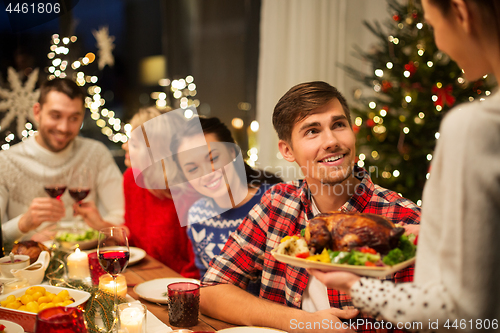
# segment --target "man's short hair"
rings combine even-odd
[[[82,100],[83,105],[86,96],[85,92],[73,81],[69,79],[65,78],[57,78],[49,81],[46,81],[41,85],[40,90],[40,95],[38,101],[42,106],[46,102],[47,96],[51,91],[55,91],[60,92],[66,95],[71,99],[77,98]]]
[[[352,126],[351,122],[350,111],[346,101],[342,94],[334,87],[327,83],[322,81],[313,81],[299,84],[291,88],[288,92],[283,95],[274,108],[273,119],[273,125],[278,135],[279,139],[287,142],[291,142],[291,137],[293,126],[310,114],[314,110],[327,104],[331,101],[336,98],[342,106],[350,126]]]

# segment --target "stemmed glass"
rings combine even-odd
[[[90,187],[91,181],[90,170],[86,168],[79,168],[81,169],[73,170],[68,190],[70,195],[76,202],[80,202],[87,197],[90,192]]]
[[[97,251],[100,264],[104,270],[112,276],[115,289],[114,296],[114,314],[115,312],[114,324],[116,324],[118,318],[117,307],[117,283],[116,279],[118,274],[124,271],[128,264],[130,255],[128,241],[125,228],[119,227],[110,227],[99,230]]]
[[[66,181],[67,181],[63,176],[57,175],[50,175],[48,170],[45,171],[44,184],[44,188],[47,194],[51,197],[60,200],[61,197],[64,193],[67,187]]]
[[[91,179],[90,170],[85,167],[81,168],[73,169],[70,181],[68,190],[70,195],[76,203],[80,203],[87,197],[90,192],[91,183]],[[78,226],[83,227],[83,222],[80,216],[75,219],[79,223]]]

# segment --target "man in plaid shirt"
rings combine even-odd
[[[419,223],[420,210],[416,205],[393,192],[374,184],[365,170],[355,166],[355,137],[351,126],[350,113],[344,98],[335,88],[326,83],[318,81],[300,84],[289,90],[276,105],[273,116],[273,124],[279,136],[279,149],[285,160],[298,163],[306,179],[275,186],[268,190],[229,239],[221,253],[213,259],[202,281],[201,311],[209,316],[240,325],[251,325],[273,327],[290,332],[332,332],[340,328],[371,332],[370,327],[361,325],[362,315],[351,321],[352,325],[342,324],[339,320],[355,318],[359,311],[348,308],[352,305],[350,297],[335,290],[328,290],[303,269],[278,262],[269,252],[277,247],[283,237],[297,234],[306,226],[306,222],[321,212],[337,211],[370,213],[383,215],[395,223],[402,222],[409,224]],[[392,279],[397,282],[407,282],[413,280],[413,267],[397,272]],[[258,298],[245,291],[249,281],[260,280],[260,293]]]

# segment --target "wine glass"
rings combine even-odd
[[[70,195],[76,202],[80,202],[87,197],[90,192],[91,177],[89,168],[80,168],[73,170],[72,174],[71,179],[68,190]]]
[[[58,175],[51,175],[48,170],[46,170],[44,180],[44,189],[49,196],[58,200],[59,200],[65,191],[67,187],[66,183],[67,181],[64,176]]]
[[[35,333],[63,333],[67,332],[82,333],[87,333],[83,312],[82,310],[76,307],[53,307],[41,311],[37,315],[35,325]]]
[[[104,270],[112,276],[115,288],[114,297],[114,312],[115,316],[114,321],[115,325],[117,321],[117,284],[116,279],[118,274],[124,271],[129,261],[130,254],[129,249],[128,240],[125,228],[119,227],[109,227],[99,230],[97,252],[100,264]]]

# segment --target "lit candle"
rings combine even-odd
[[[113,280],[112,276],[109,274],[104,274],[106,275],[102,275],[99,279],[99,289],[100,289],[113,295],[114,295],[115,291],[115,283]],[[121,297],[125,297],[127,293],[127,285],[126,280],[124,275],[118,274],[116,278],[117,290],[117,295]]]
[[[143,307],[127,307],[120,310],[120,328],[122,332],[127,333],[143,333],[145,330],[145,311]]]
[[[70,279],[88,279],[90,276],[88,256],[86,252],[81,252],[79,248],[77,248],[74,253],[70,254],[67,259],[67,263],[68,273]]]

